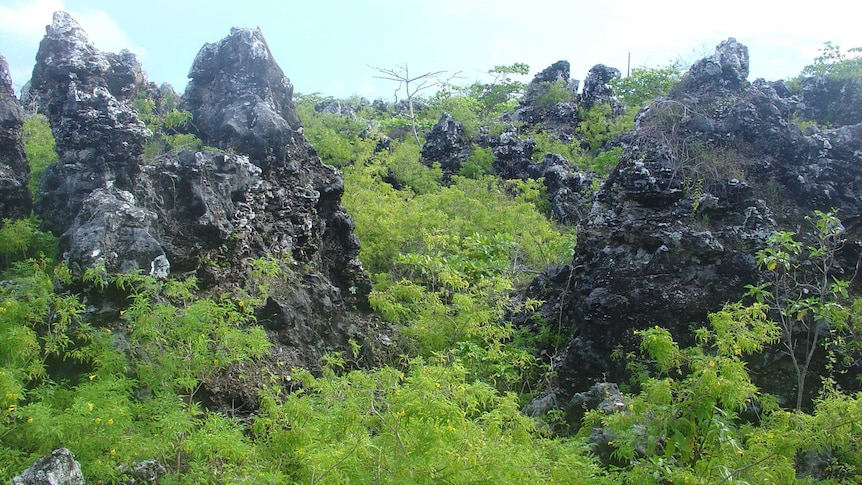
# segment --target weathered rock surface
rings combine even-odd
[[[293,87],[271,54],[259,30],[233,29],[227,39],[203,46],[189,75],[193,78],[181,103],[193,113],[195,133],[207,144],[225,151],[174,151],[146,160],[143,153],[150,134],[129,102],[141,92],[154,101],[156,114],[172,110],[178,100],[171,87],[150,84],[132,53],[104,54],[96,49],[73,19],[59,11],[40,46],[31,89],[44,102],[61,160],[47,170],[40,186],[40,201],[37,207],[46,227],[59,236],[62,255],[78,270],[101,265],[110,273],[140,270],[161,277],[171,274],[195,275],[203,291],[213,294],[244,292],[254,258],[273,257],[288,264],[285,277],[271,284],[268,301],[256,311],[273,344],[272,362],[316,369],[325,350],[346,347],[351,338],[370,349],[379,335],[363,312],[368,306],[369,280],[358,258],[360,246],[351,219],[342,208],[343,178],[338,170],[322,163],[301,131],[301,125],[291,98]],[[213,407],[252,411],[258,395],[254,376],[266,376],[267,359],[210,379],[202,393]]]
[[[44,227],[59,235],[69,228],[91,192],[97,188],[133,191],[137,183],[145,144],[151,134],[132,108],[115,97],[127,95],[128,83],[118,82],[113,85],[123,92],[112,93],[106,80],[109,74],[119,78],[120,66],[112,65],[108,57],[92,45],[79,25],[66,12],[57,12],[40,45],[31,82],[31,89],[43,103],[53,132],[60,161],[47,169],[40,184],[40,198],[34,210],[43,218]],[[124,58],[124,66],[137,65]]]
[[[526,314],[519,323],[534,327],[547,320],[568,330],[569,340],[563,348],[546,350],[559,377],[548,394],[561,404],[600,381],[626,381],[625,361],[610,359],[614,349],[632,350],[638,343],[633,331],[656,325],[668,328],[683,345],[691,342],[690,324],[704,322],[706,314],[742,297],[745,285],[759,281],[754,254],[776,228],[797,231],[804,216],[816,209],[838,208],[842,220],[857,221],[862,209],[862,125],[850,125],[830,130],[809,129],[805,134],[790,120],[798,103],[772,82],[747,83],[748,56],[746,47],[731,39],[718,45],[715,55],[695,63],[682,83],[665,99],[658,99],[637,118],[635,130],[619,139],[624,151],[619,164],[594,197],[589,215],[578,226],[578,243],[573,261],[534,280],[528,295],[545,301],[538,320]],[[760,385],[767,391],[788,395],[787,384],[760,374]],[[848,270],[857,262],[859,232],[850,231]],[[754,367],[755,375],[775,363]]]
[[[301,133],[301,124],[292,100],[293,86],[275,61],[260,30],[232,28],[229,36],[214,44],[206,43],[198,54],[189,73],[190,81],[183,96],[185,108],[193,113],[198,136],[208,144],[249,155],[262,169],[273,163],[286,163],[291,157],[287,150]]]
[[[76,461],[72,452],[65,448],[60,448],[52,452],[50,456],[40,458],[22,473],[12,479],[13,485],[84,485],[84,480],[80,464]]]
[[[834,79],[824,76],[815,76],[801,80],[801,86],[802,92],[801,101],[803,105],[800,110],[800,114],[803,119],[814,121],[823,125],[837,127],[862,123],[862,79],[857,78],[847,79]]]
[[[543,178],[554,214],[559,221],[565,224],[577,224],[586,214],[594,174],[583,172],[573,169],[565,158],[557,154],[547,154],[539,164],[531,161],[536,142],[531,138],[524,140],[519,137],[513,128],[497,136],[488,138],[494,157],[493,170],[500,178],[525,180]]]
[[[30,177],[30,168],[25,155],[22,137],[22,131],[24,116],[21,106],[15,96],[7,62],[4,56],[0,53],[0,219],[7,218],[17,219],[29,216],[32,209],[32,196],[28,188]]]
[[[535,75],[533,79],[527,86],[524,96],[512,116],[512,120],[524,122],[532,125],[541,124],[547,129],[568,135],[572,134],[579,120],[578,109],[576,104],[579,81],[570,78],[570,65],[568,61],[561,60]]]
[[[421,162],[429,166],[439,162],[445,178],[458,172],[462,165],[470,156],[473,150],[472,143],[466,133],[462,123],[453,119],[450,114],[444,112],[436,124],[426,135],[426,140],[421,151]]]
[[[579,98],[582,105],[587,109],[597,104],[604,103],[615,103],[612,90],[609,84],[612,80],[621,78],[619,69],[606,66],[602,64],[598,64],[591,68],[584,82],[583,90]]]

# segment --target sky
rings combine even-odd
[[[440,77],[464,85],[477,81],[490,81],[487,71],[498,65],[529,64],[531,76],[560,59],[571,62],[571,77],[582,80],[593,65],[601,63],[626,71],[630,55],[631,67],[662,67],[679,58],[686,66],[712,52],[718,43],[732,36],[750,48],[750,81],[760,77],[771,80],[792,78],[814,59],[826,40],[845,49],[862,45],[862,2],[855,0],[822,0],[795,4],[786,1],[730,0],[707,2],[688,0],[421,0],[259,0],[229,1],[167,0],[129,1],[107,0],[0,0],[0,51],[7,59],[16,91],[30,78],[38,45],[55,10],[66,10],[80,23],[98,49],[113,53],[125,48],[137,54],[151,82],[170,82],[179,93],[186,87],[188,70],[201,46],[224,39],[233,27],[260,27],[275,58],[299,93],[391,99],[396,86],[392,82],[375,78],[375,67],[386,68],[407,65],[411,74],[445,71]]]

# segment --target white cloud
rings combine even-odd
[[[106,12],[99,10],[74,11],[65,7],[63,0],[33,0],[16,2],[9,6],[0,6],[0,33],[34,48],[45,34],[45,27],[52,22],[52,14],[59,10],[65,10],[78,22],[87,33],[91,41],[98,49],[108,52],[117,52],[125,48],[143,57],[145,53],[143,48],[132,43],[120,26]]]
[[[19,41],[36,45],[45,34],[45,25],[50,24],[53,11],[63,10],[62,0],[35,0],[30,2],[16,2],[11,6],[0,6],[0,32],[15,38]]]
[[[134,53],[142,60],[146,58],[146,51],[143,47],[133,44],[122,29],[105,11],[93,10],[91,11],[81,12],[69,11],[70,15],[75,19],[87,33],[91,41],[98,49],[108,52],[118,52],[123,49],[127,49]]]

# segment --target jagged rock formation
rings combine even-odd
[[[458,172],[461,166],[470,156],[473,150],[472,143],[461,122],[453,120],[450,114],[444,112],[436,124],[426,135],[426,141],[421,150],[421,162],[429,166],[439,162],[445,179]]]
[[[183,97],[185,108],[194,114],[196,133],[207,143],[214,143],[220,148],[247,154],[263,168],[290,160],[292,155],[287,149],[295,145],[295,136],[301,133],[301,124],[292,101],[293,86],[273,58],[260,30],[233,28],[230,36],[215,44],[206,43],[198,54],[189,73],[190,82]]]
[[[35,209],[42,216],[45,228],[62,235],[69,228],[92,191],[97,189],[133,191],[137,184],[145,144],[151,133],[139,119],[133,109],[116,97],[124,95],[127,91],[112,93],[105,78],[110,73],[116,80],[121,66],[113,66],[108,57],[94,47],[78,24],[66,12],[56,12],[39,49],[31,82],[31,90],[43,103],[52,128],[60,161],[47,169],[40,184],[40,198]],[[116,82],[114,87],[129,87],[124,82]],[[125,66],[138,64],[125,62]]]
[[[561,60],[535,75],[533,79],[528,85],[519,106],[511,116],[512,120],[524,122],[531,125],[541,124],[545,128],[569,136],[573,134],[575,127],[580,120],[576,103],[579,81],[570,78],[570,65],[568,61]]]
[[[32,196],[28,188],[30,177],[30,168],[25,156],[22,138],[22,130],[24,119],[22,108],[15,97],[7,61],[0,53],[0,219],[7,218],[17,219],[29,216],[32,209]]]
[[[155,101],[157,113],[173,109],[178,98],[170,87],[149,83],[132,53],[105,54],[93,47],[78,24],[68,14],[57,12],[41,44],[32,81],[32,93],[43,103],[57,142],[60,162],[48,168],[40,186],[38,209],[46,228],[59,235],[62,254],[78,270],[103,264],[108,273],[140,270],[161,277],[171,274],[195,274],[203,291],[218,295],[244,290],[254,257],[273,257],[292,262],[290,276],[272,284],[268,301],[258,310],[258,321],[265,326],[274,345],[272,360],[316,369],[326,349],[345,347],[350,338],[372,347],[369,323],[363,314],[371,284],[358,258],[359,242],[353,232],[353,223],[340,204],[344,188],[341,172],[322,163],[304,136],[291,96],[293,87],[273,58],[259,30],[233,29],[226,39],[203,47],[190,71],[191,82],[181,102],[193,114],[195,132],[205,143],[225,151],[175,151],[147,160],[143,148],[151,134],[128,102],[142,92]],[[253,407],[257,397],[253,378],[241,383],[231,375],[213,377],[204,391],[213,406]],[[264,361],[243,370],[246,376],[263,375]]]
[[[816,121],[832,126],[842,126],[862,123],[862,79],[857,78],[843,79],[835,79],[825,76],[816,76],[802,79],[801,86],[802,91],[800,113],[803,119]]]
[[[587,110],[596,104],[605,103],[611,103],[616,104],[616,100],[613,97],[613,93],[609,83],[613,80],[622,77],[619,69],[606,66],[602,64],[598,64],[591,68],[584,82],[584,86],[583,91],[579,97],[581,103]]]
[[[12,479],[13,485],[84,485],[84,480],[80,464],[76,461],[72,452],[65,448],[60,448],[52,452],[50,456],[40,458],[22,473]]]
[[[523,180],[543,178],[555,217],[564,224],[577,224],[586,214],[586,209],[592,186],[593,174],[574,170],[563,156],[556,154],[547,154],[540,163],[533,163],[532,158],[535,142],[532,138],[522,139],[511,129],[488,140],[494,156],[493,171],[502,178]]]
[[[579,223],[577,252],[570,265],[555,269],[535,280],[527,293],[546,302],[536,315],[520,315],[521,325],[537,326],[541,320],[567,329],[569,337],[566,347],[557,350],[552,362],[559,377],[545,399],[566,410],[572,397],[600,381],[625,381],[625,361],[610,359],[615,348],[630,350],[638,343],[633,332],[656,324],[669,329],[682,344],[691,342],[689,325],[704,321],[706,314],[742,297],[744,285],[759,281],[754,254],[775,229],[797,230],[803,216],[816,209],[838,208],[840,217],[853,226],[862,209],[862,167],[860,163],[862,124],[828,130],[809,129],[805,134],[790,120],[798,103],[780,83],[748,82],[748,50],[733,39],[721,43],[713,56],[697,62],[667,99],[658,99],[636,119],[636,128],[618,141],[625,150],[618,165],[595,196],[589,215]],[[765,390],[787,396],[794,380],[775,374],[760,381]],[[856,242],[847,251],[849,268],[854,267],[860,249]],[[774,363],[754,368],[755,375],[770,366]],[[858,239],[858,233],[850,232],[850,240]]]

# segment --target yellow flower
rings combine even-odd
[[[100,420],[102,419],[98,417],[94,419],[94,423],[98,425],[99,424],[100,424],[102,420]]]
[[[116,454],[116,450],[115,449],[111,449],[110,451],[110,455],[113,456],[117,455]]]
[[[89,374],[88,379],[91,381],[95,379],[96,377],[96,375],[90,375]]]
[[[31,424],[33,422],[33,418],[31,417],[30,417],[25,421],[29,424]]]
[[[714,368],[715,366],[715,361],[710,361],[709,364],[709,366]]]
[[[88,411],[92,411],[94,407],[93,403],[89,402],[87,404]]]
[[[452,432],[454,432],[453,433],[457,431],[457,429],[451,426],[448,426],[447,429],[447,431]]]
[[[109,418],[106,423],[106,424],[110,426],[114,424],[114,422],[112,418]]]
[[[6,308],[4,307],[0,307],[0,313],[4,313],[6,312]]]
[[[634,410],[634,406],[633,404],[629,404],[628,407],[629,411],[633,411]]]
[[[243,308],[244,307],[244,303],[241,299],[240,301],[237,302],[239,303],[237,303],[240,308]]]

